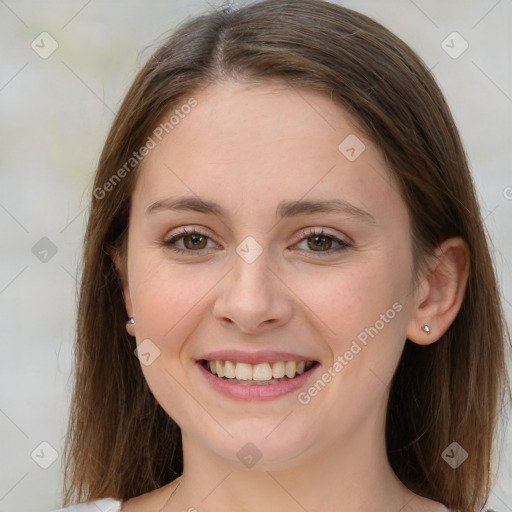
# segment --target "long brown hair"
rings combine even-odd
[[[304,87],[322,91],[347,110],[382,151],[399,185],[410,214],[416,266],[446,238],[460,235],[469,245],[471,268],[461,310],[443,338],[429,346],[419,346],[408,340],[391,385],[386,428],[387,449],[391,466],[402,482],[416,493],[465,512],[475,512],[487,501],[491,482],[491,457],[497,438],[498,420],[509,389],[505,358],[510,338],[505,324],[495,272],[463,146],[448,107],[430,71],[405,43],[372,19],[353,11],[322,0],[266,0],[238,9],[218,8],[184,23],[161,45],[136,77],[119,110],[106,141],[96,174],[85,241],[77,325],[74,392],[65,449],[65,503],[107,497],[128,499],[163,486],[183,472],[181,430],[156,401],[146,383],[134,352],[136,341],[125,332],[126,314],[118,275],[110,254],[115,247],[125,256],[131,197],[139,165],[125,165],[143,145],[166,113],[186,102],[194,92],[226,77],[254,81],[279,79],[293,87]],[[454,471],[440,455],[454,440],[469,452],[467,460]]]

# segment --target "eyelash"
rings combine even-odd
[[[336,248],[325,251],[306,251],[320,256],[329,255],[340,252],[353,246],[346,241],[345,241],[327,233],[322,229],[307,228],[300,233],[301,237],[298,243],[299,243],[308,238],[317,237],[324,237],[332,239],[332,240],[340,245]],[[205,251],[202,249],[197,251],[186,249],[182,249],[172,246],[175,242],[184,237],[192,235],[199,235],[209,239],[210,237],[196,228],[195,228],[190,231],[184,228],[171,238],[169,240],[165,240],[162,245],[174,252],[182,254]]]

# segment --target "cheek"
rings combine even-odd
[[[364,416],[382,396],[393,375],[404,345],[407,320],[407,306],[405,302],[409,283],[406,271],[401,273],[393,269],[402,268],[383,258],[368,265],[359,265],[353,268],[329,268],[324,274],[316,272],[314,279],[304,274],[296,277],[293,289],[313,313],[308,317],[315,322],[317,336],[330,354],[320,377],[325,376],[325,389],[321,383],[303,397],[303,404],[310,399],[320,404],[328,396],[333,405],[319,414],[338,415],[344,410],[351,419]],[[314,398],[320,395],[324,398]]]
[[[405,271],[401,278],[393,269],[393,265],[384,258],[379,261],[371,261],[367,264],[351,265],[312,270],[310,273],[302,272],[287,276],[283,280],[290,283],[293,291],[307,307],[302,311],[312,311],[310,318],[314,320],[319,331],[326,340],[333,351],[342,352],[347,349],[346,341],[354,339],[367,328],[375,326],[379,332],[389,331],[403,328],[404,324],[398,310],[403,310],[408,283]],[[364,333],[360,338],[364,339]]]
[[[181,339],[178,333],[183,332],[185,326],[190,325],[197,321],[197,312],[208,299],[208,294],[219,280],[217,273],[209,269],[199,270],[197,266],[172,263],[156,252],[145,255],[141,254],[132,259],[133,267],[130,282],[130,288],[136,321],[139,328],[137,335],[157,340],[165,345],[171,340],[177,340]]]
[[[137,344],[140,349],[139,356],[144,377],[155,398],[165,411],[185,430],[193,429],[194,424],[202,424],[204,411],[196,407],[186,391],[187,372],[193,364],[188,341],[205,317],[205,305],[209,300],[209,295],[219,278],[216,273],[210,270],[198,271],[197,267],[173,264],[149,250],[145,255],[142,251],[132,257],[133,266],[130,278],[130,288],[136,323]],[[149,352],[150,356],[146,360],[142,354]]]

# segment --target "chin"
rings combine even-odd
[[[211,438],[202,440],[205,445],[219,456],[241,464],[249,469],[254,469],[274,471],[288,469],[296,464],[301,458],[305,458],[314,446],[319,446],[319,441],[311,434],[311,430],[305,427],[300,431],[288,429],[282,424],[291,420],[281,417],[273,419],[241,421],[234,425],[226,425],[226,429],[232,434],[232,438],[226,435],[224,431],[220,436],[212,434]]]

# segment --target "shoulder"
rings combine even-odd
[[[105,498],[74,505],[67,506],[67,507],[52,511],[53,512],[121,512],[121,501],[109,498]]]
[[[439,502],[411,493],[411,498],[402,510],[402,512],[460,512],[455,510],[449,510],[446,506]]]
[[[182,477],[178,477],[172,482],[161,487],[123,502],[123,512],[152,512],[163,509],[165,507],[169,500],[170,495],[176,490]]]

